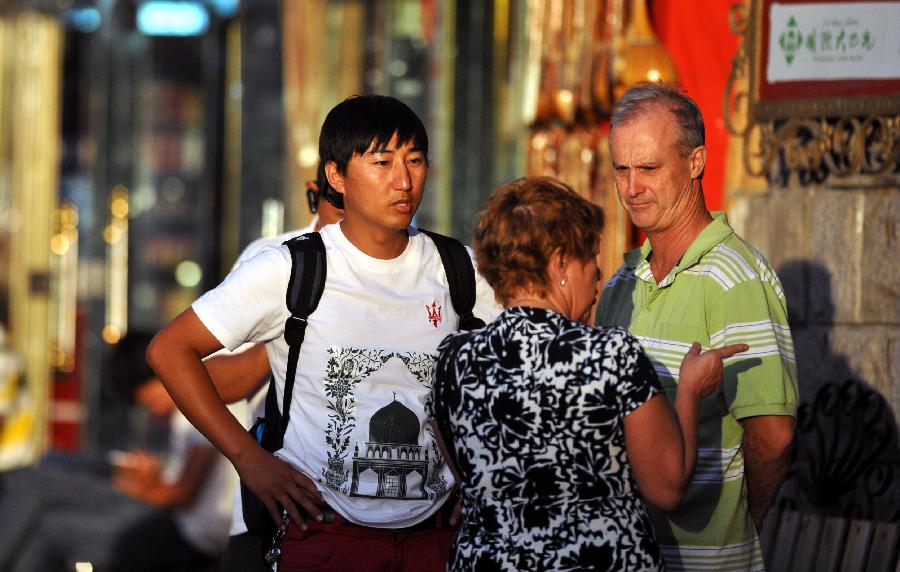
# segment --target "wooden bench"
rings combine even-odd
[[[878,522],[860,519],[847,519],[786,509],[771,511],[764,524],[760,538],[767,569],[772,572],[900,572],[900,528],[896,522]]]
[[[814,572],[900,572],[898,557],[900,539],[900,440],[894,415],[882,397],[864,382],[851,380],[823,385],[812,403],[802,404],[798,413],[791,467],[774,507],[767,516],[759,536],[768,571]]]

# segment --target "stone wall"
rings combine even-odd
[[[900,419],[900,245],[897,238],[900,221],[900,187],[858,190],[816,188],[776,189],[765,192],[731,192],[729,206],[729,219],[740,234],[762,252],[776,270],[785,286],[798,366],[801,400],[810,403],[824,383],[852,378],[864,382],[884,397],[896,419]]]

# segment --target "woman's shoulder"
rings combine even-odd
[[[592,345],[604,346],[608,345],[619,346],[623,345],[630,346],[638,343],[635,337],[624,328],[617,326],[595,326],[569,320],[569,326],[565,328],[570,336],[577,338],[584,338],[590,341]]]
[[[471,340],[477,331],[458,331],[450,334],[442,340],[438,346],[438,351],[442,356],[449,353],[457,353],[464,344]]]
[[[588,327],[593,350],[606,356],[612,356],[622,366],[626,366],[640,356],[643,351],[639,340],[624,328],[617,326],[602,326]]]
[[[590,328],[593,332],[594,337],[599,341],[606,343],[626,345],[631,346],[640,344],[635,336],[629,332],[624,328],[620,326],[596,326]]]

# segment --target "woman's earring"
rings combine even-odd
[[[560,280],[560,286],[565,286],[567,282],[567,277],[566,279],[565,277]]]

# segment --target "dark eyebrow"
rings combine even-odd
[[[396,151],[386,146],[373,149],[367,153],[368,155],[383,154],[389,153],[392,154]],[[411,148],[410,152],[413,153],[417,152],[422,153],[425,151],[420,147],[416,146]]]

